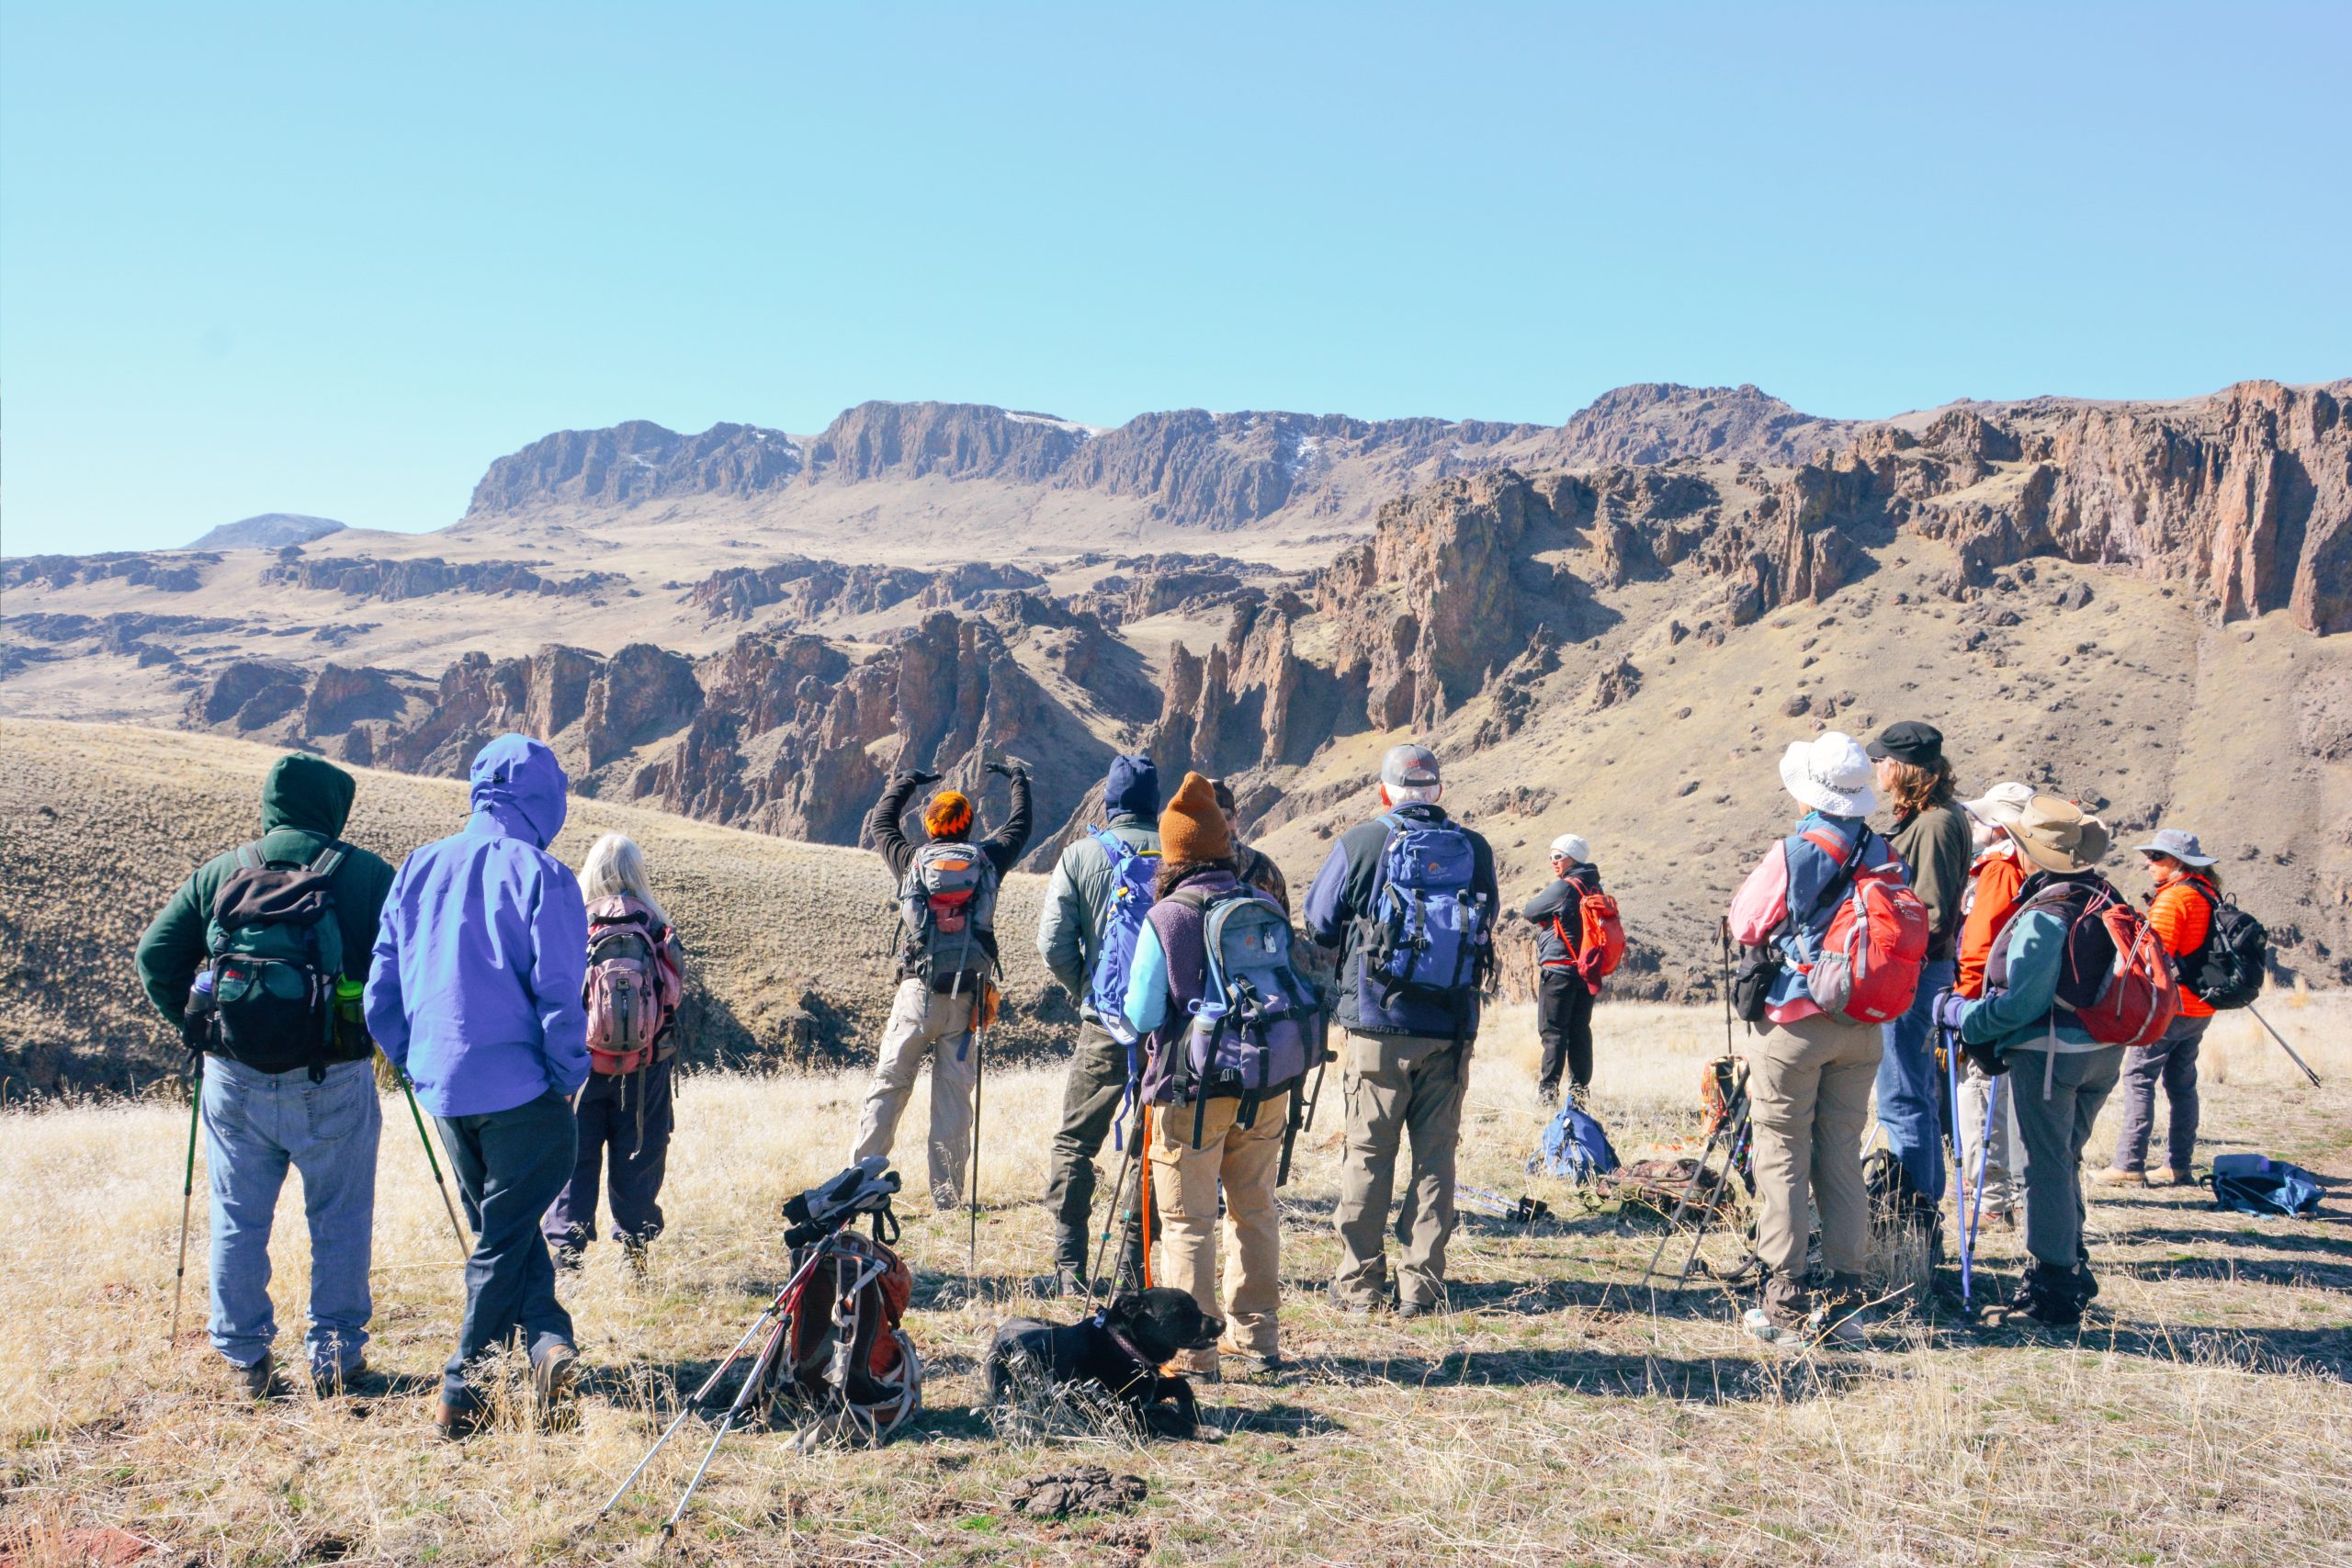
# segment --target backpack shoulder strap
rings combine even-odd
[[[262,854],[260,841],[254,840],[240,845],[234,852],[240,868],[248,871],[259,871],[266,868],[266,862]]]
[[[337,840],[330,840],[309,863],[308,869],[316,874],[330,877],[336,872],[346,857],[349,848]]]

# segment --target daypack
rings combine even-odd
[[[1527,1162],[1531,1173],[1540,1168],[1546,1174],[1579,1184],[1616,1171],[1621,1163],[1603,1128],[1594,1118],[1571,1102],[1565,1103],[1544,1131],[1538,1155]]]
[[[2062,910],[2067,925],[2053,1010],[2068,1011],[2092,1040],[2101,1044],[2144,1045],[2159,1038],[2177,1016],[2180,997],[2174,964],[2154,931],[2134,907],[2100,876],[2062,882],[2040,875],[2026,884],[2009,918],[2011,923],[2033,908]],[[2006,921],[1986,970],[1988,988],[2007,987]]]
[[[1801,916],[1792,904],[1784,908],[1782,919],[1759,945],[1744,947],[1732,985],[1732,1004],[1737,1017],[1752,1024],[1761,1024],[1770,1014],[1771,994],[1792,959],[1787,943],[1802,931],[1811,931],[1825,910],[1834,910],[1860,867],[1861,855],[1871,834],[1864,826],[1850,846],[1841,836],[1820,829],[1807,830],[1802,837],[1828,854],[1838,868]],[[1785,872],[1792,868],[1788,839],[1780,840]]]
[[[2215,1156],[2208,1181],[2217,1206],[2245,1213],[2312,1217],[2318,1213],[2324,1190],[2314,1176],[2296,1166],[2253,1154],[2225,1154]]]
[[[217,890],[207,931],[210,998],[201,1004],[204,1047],[263,1072],[278,1073],[307,1066],[315,1082],[330,1061],[357,1060],[370,1050],[364,1039],[338,1044],[334,1026],[334,987],[344,970],[341,928],[335,914],[332,878],[348,852],[332,841],[307,863],[266,861],[256,841],[236,850],[237,865]]]
[[[991,932],[998,885],[994,864],[979,847],[964,841],[927,841],[916,851],[899,891],[900,916],[907,938],[903,956],[906,967],[937,989],[960,987],[966,975],[984,972],[989,962],[989,945],[980,939]]]
[[[1473,893],[1476,853],[1470,834],[1453,822],[1421,823],[1393,814],[1381,818],[1391,830],[1377,864],[1369,916],[1370,931],[1362,950],[1361,998],[1385,1012],[1395,1009],[1398,999],[1443,1004],[1458,1024],[1479,979],[1488,917],[1485,895]]]
[[[1914,999],[1931,936],[1931,917],[1923,900],[1909,887],[1901,861],[1890,852],[1883,861],[1865,861],[1873,835],[1867,835],[1856,848],[1846,891],[1834,910],[1815,963],[1806,970],[1808,994],[1822,1010],[1860,1023],[1885,1023],[1905,1014]]]
[[[785,1297],[784,1322],[752,1371],[770,1421],[787,1414],[798,1420],[797,1439],[804,1448],[820,1440],[851,1440],[877,1445],[921,1408],[922,1363],[901,1324],[911,1299],[912,1272],[888,1244],[899,1232],[889,1201],[900,1180],[875,1156],[785,1204],[794,1289]],[[852,1228],[862,1214],[871,1219],[871,1237]]]
[[[1102,844],[1110,859],[1113,876],[1109,904],[1103,913],[1095,964],[1086,1001],[1101,1027],[1121,1044],[1132,1046],[1138,1037],[1125,1017],[1127,983],[1137,941],[1154,899],[1154,883],[1161,860],[1159,851],[1141,849],[1104,829],[1090,828],[1089,832]]]
[[[626,895],[612,895],[588,906],[589,944],[582,997],[587,1018],[587,1042],[593,1072],[609,1077],[639,1072],[656,1059],[684,987],[666,927],[657,927],[645,905]]]
[[[1261,1101],[1272,1095],[1290,1090],[1295,1104],[1308,1069],[1325,1060],[1327,1015],[1319,991],[1297,973],[1291,956],[1292,929],[1278,904],[1255,887],[1242,885],[1210,895],[1185,887],[1170,897],[1200,908],[1206,971],[1203,992],[1179,1045],[1182,1056],[1170,1076],[1179,1097],[1194,1102],[1194,1147],[1204,1137],[1206,1101],[1216,1097],[1238,1096],[1235,1125],[1251,1127]]]
[[[1600,891],[1584,893],[1579,899],[1579,939],[1569,942],[1560,916],[1555,916],[1555,928],[1564,944],[1577,955],[1577,971],[1597,995],[1600,980],[1614,973],[1622,964],[1625,951],[1625,938],[1617,901],[1611,895]]]
[[[2248,1007],[2259,995],[2267,979],[2268,947],[2267,932],[2261,923],[2199,879],[2190,878],[2193,887],[2208,901],[2209,929],[2200,946],[2176,960],[2180,985],[2216,1011]]]

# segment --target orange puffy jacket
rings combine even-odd
[[[2178,958],[2197,950],[2204,942],[2210,928],[2212,905],[2218,901],[2218,893],[2209,882],[2193,872],[2180,872],[2157,889],[2149,902],[2148,920],[2166,952]],[[2188,1018],[2212,1017],[2215,1010],[2183,986],[2180,990],[2181,1015]]]
[[[1995,940],[2005,924],[2027,875],[2019,855],[2005,839],[1996,846],[1980,852],[1971,864],[1969,887],[1963,900],[1964,915],[1957,953],[1958,974],[1954,988],[1960,995],[1975,999],[1983,994],[1987,965]]]

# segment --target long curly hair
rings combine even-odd
[[[1956,797],[1955,775],[1949,760],[1939,756],[1933,764],[1925,766],[1899,760],[1892,761],[1891,784],[1892,805],[1898,817],[1908,818],[1929,807],[1951,806]]]
[[[1234,858],[1229,857],[1203,861],[1163,862],[1155,878],[1154,891],[1155,898],[1166,897],[1188,878],[1206,871],[1222,870],[1238,874],[1238,865]]]

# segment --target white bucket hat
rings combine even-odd
[[[1962,809],[1980,821],[2005,829],[2014,828],[2019,824],[2036,792],[2028,784],[2013,781],[1996,784],[1981,797],[1964,802]]]
[[[1569,833],[1555,838],[1550,846],[1550,855],[1569,858],[1580,863],[1587,862],[1591,858],[1588,841],[1581,836]]]
[[[1877,809],[1873,766],[1860,744],[1844,732],[1828,731],[1809,741],[1792,742],[1781,760],[1780,770],[1784,787],[1803,805],[1833,816],[1860,818]]]

